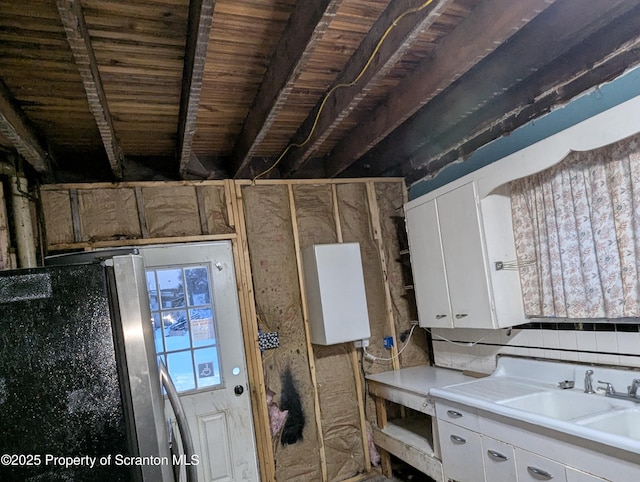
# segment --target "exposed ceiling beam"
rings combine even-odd
[[[215,0],[191,0],[189,11],[189,19],[188,34],[185,51],[184,65],[177,139],[177,150],[179,157],[179,168],[181,177],[186,176],[192,156],[192,146],[201,91],[203,75],[206,59],[206,55],[213,19]]]
[[[519,29],[547,8],[555,0],[526,0],[515,2],[511,0],[485,0],[478,5],[457,27],[454,31],[444,37],[435,49],[432,56],[422,61],[410,75],[397,85],[394,89],[366,120],[353,129],[333,150],[325,161],[325,169],[328,177],[333,177],[339,174],[383,139],[423,106],[455,81],[468,70],[477,64],[513,35]]]
[[[8,139],[19,154],[39,173],[47,173],[51,170],[48,164],[46,151],[40,143],[34,130],[29,123],[27,118],[20,108],[14,102],[10,93],[4,83],[0,80],[0,132]]]
[[[344,0],[320,0],[311,2],[298,2],[290,16],[287,28],[280,39],[271,62],[244,124],[234,149],[232,164],[232,177],[241,177],[249,172],[247,167],[257,148],[266,135],[277,116],[284,106],[298,78],[336,13]]]
[[[57,0],[58,11],[70,46],[74,56],[75,63],[80,73],[87,97],[90,109],[95,119],[113,173],[116,179],[121,180],[123,176],[123,154],[116,136],[114,127],[90,38],[87,26],[81,8],[79,0]]]
[[[524,82],[501,96],[456,127],[457,142],[451,142],[448,135],[440,144],[444,147],[437,153],[430,151],[426,145],[416,153],[419,164],[408,161],[402,166],[409,184],[425,178],[432,178],[450,163],[463,160],[480,147],[524,125],[531,120],[550,111],[554,106],[568,102],[581,93],[616,77],[632,66],[640,65],[640,39],[634,38],[630,43],[617,42],[620,48],[612,54],[609,45],[601,49],[603,41],[608,44],[602,35],[595,34],[593,40],[572,50],[548,67],[536,73],[534,82]],[[623,28],[632,31],[635,38],[640,16],[640,7],[625,27],[617,28],[614,37],[618,38],[618,32]],[[458,133],[473,124],[480,125],[482,129],[468,130],[472,134],[463,138]],[[559,85],[553,80],[561,77],[571,79]],[[607,50],[605,58],[597,57],[601,50]],[[533,91],[539,81],[542,87]],[[528,104],[522,99],[529,98]],[[494,119],[489,124],[486,119]]]
[[[326,92],[333,92],[331,102],[326,104],[319,118],[317,113],[322,108],[323,98],[319,101],[293,137],[291,142],[304,145],[291,151],[286,155],[281,163],[281,172],[286,176],[291,176],[303,168],[306,161],[368,94],[374,84],[391,70],[410,49],[420,34],[431,26],[455,0],[444,0],[428,3],[423,0],[407,0],[392,2],[374,24],[339,76]],[[369,65],[368,61],[374,53],[377,59]],[[345,85],[349,87],[337,87]]]
[[[409,162],[417,169],[461,142],[520,106],[529,106],[544,89],[535,93],[525,87],[543,82],[535,73],[562,59],[560,63],[564,68],[556,69],[556,76],[545,80],[558,85],[564,79],[572,78],[637,33],[625,33],[621,29],[598,35],[598,31],[617,17],[622,18],[638,3],[634,0],[621,0],[611,3],[592,3],[585,5],[581,0],[568,0],[557,3],[531,22],[483,62],[419,111],[415,115],[342,174],[348,176],[371,176],[380,175],[399,165]],[[581,44],[593,33],[600,39],[599,44],[589,48],[587,54],[578,54]],[[513,92],[502,95],[520,83],[518,95]],[[542,112],[546,108],[541,104],[536,105]]]

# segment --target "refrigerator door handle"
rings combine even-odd
[[[161,385],[165,388],[168,398],[174,412],[179,430],[187,462],[186,468],[187,482],[197,482],[198,478],[197,476],[196,465],[192,464],[193,457],[195,450],[194,451],[193,441],[184,410],[180,401],[178,393],[171,379],[167,368],[162,360],[158,357],[158,364],[159,368]]]

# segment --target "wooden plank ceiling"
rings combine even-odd
[[[507,134],[528,121],[640,63],[640,3],[636,0],[589,2],[579,0],[285,0],[0,0],[0,160],[18,163],[45,182],[277,177],[275,178],[404,175],[410,183],[435,174],[447,164],[464,159],[484,143]]]

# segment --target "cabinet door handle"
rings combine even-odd
[[[531,466],[527,466],[527,470],[533,477],[534,478],[538,480],[549,480],[553,479],[553,476],[549,473],[544,470]]]
[[[499,452],[492,450],[487,450],[489,457],[495,460],[500,462],[507,461],[508,457]]]
[[[459,418],[463,417],[463,414],[454,410],[447,410],[447,414],[452,418]]]
[[[447,315],[445,314],[438,314],[434,317],[437,319],[441,319],[447,317]]]
[[[455,315],[456,319],[460,319],[465,317],[469,315],[465,313],[459,313]]]
[[[451,435],[450,437],[453,442],[457,444],[465,444],[467,440],[462,437],[455,435]]]

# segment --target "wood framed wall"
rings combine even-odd
[[[317,243],[360,242],[371,331],[369,351],[379,358],[392,358],[397,352],[398,336],[411,328],[411,311],[405,292],[395,220],[407,198],[403,178],[376,179],[155,182],[105,184],[63,184],[42,186],[41,193],[49,252],[224,239],[232,240],[261,476],[262,481],[345,481],[371,469],[366,424],[375,423],[375,407],[367,395],[364,374],[428,363],[427,342],[419,329],[398,359],[374,363],[367,360],[350,343],[323,347],[310,344],[300,251],[308,246]],[[280,401],[283,371],[289,368],[300,397],[306,421],[301,441],[283,446],[278,435],[271,437],[266,398],[267,388],[276,393],[274,400]],[[279,332],[280,347],[260,353],[257,342],[259,330]],[[382,339],[392,335],[397,344],[390,353],[383,347]]]

